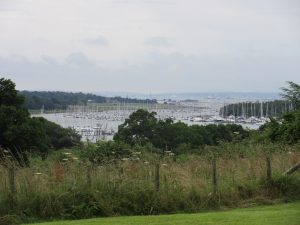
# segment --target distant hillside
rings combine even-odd
[[[103,96],[119,96],[124,97],[129,96],[140,99],[152,98],[160,100],[166,99],[179,100],[197,100],[214,99],[228,101],[241,101],[239,100],[251,101],[260,100],[269,101],[282,98],[281,97],[278,92],[184,92],[162,93],[154,93],[148,94],[129,92],[95,92],[95,94]]]
[[[25,101],[24,106],[28,109],[41,109],[43,106],[45,110],[60,109],[65,109],[69,105],[76,105],[81,104],[85,105],[88,103],[146,103],[157,103],[157,100],[144,99],[144,100],[128,98],[116,97],[108,97],[100,96],[92,94],[78,93],[63,92],[33,91],[20,91],[21,94],[25,96]]]

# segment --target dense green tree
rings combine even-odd
[[[149,112],[145,110],[141,109],[140,109],[130,115],[128,119],[126,119],[124,123],[120,125],[118,129],[118,133],[114,136],[114,140],[121,141],[132,145],[137,144],[143,145],[147,143],[147,142],[151,142],[154,138],[157,127],[157,118],[155,117],[156,113],[154,112]]]
[[[189,126],[187,124],[180,122],[175,122],[171,119],[159,120],[154,116],[157,114],[142,110],[138,110],[130,115],[130,117],[121,126],[120,124],[118,133],[114,136],[114,140],[124,142],[131,145],[139,144],[140,146],[150,142],[153,146],[162,150],[170,150],[178,152],[176,149],[180,147],[181,150],[183,145],[189,148],[198,148],[207,145],[217,145],[221,142],[230,142],[235,140],[240,141],[248,136],[248,131],[246,131],[239,125],[230,124],[226,125],[215,125],[213,124],[205,126],[201,126],[197,125]]]
[[[191,143],[191,147],[196,148],[200,146],[206,145],[210,145],[212,142],[212,138],[210,134],[206,128],[205,126],[193,125],[188,129],[190,130],[189,135],[189,142]]]
[[[43,128],[43,132],[45,132],[46,136],[46,140],[45,142],[49,148],[54,149],[66,148],[74,146],[79,146],[81,137],[80,135],[76,133],[74,129],[70,128],[63,128],[59,125],[50,121],[49,121],[44,118],[40,117],[36,117],[31,120],[39,124]]]
[[[15,88],[15,85],[11,80],[3,78],[0,78],[0,106],[6,105],[7,106],[12,106],[19,107],[23,104],[24,100],[24,97],[18,94],[18,93]]]
[[[3,158],[4,154],[4,150],[9,150],[14,158],[22,165],[28,164],[26,152],[33,151],[38,153],[45,157],[51,147],[56,149],[64,147],[70,147],[80,143],[80,136],[75,133],[72,129],[64,129],[58,125],[41,118],[31,118],[27,109],[23,108],[24,98],[16,91],[14,83],[8,79],[1,78],[0,81],[0,158]]]
[[[259,128],[261,136],[259,137],[264,137],[268,141],[275,142],[279,142],[287,144],[293,144],[299,142],[300,138],[300,85],[293,82],[288,82],[289,87],[281,89],[283,90],[282,96],[286,99],[292,102],[294,110],[290,112],[286,113],[279,119],[270,118],[272,120]]]
[[[273,119],[268,123],[261,127],[262,133],[262,135],[266,137],[269,141],[274,142],[279,142],[287,144],[292,144],[296,143],[300,141],[300,110],[296,110],[288,113],[283,116],[283,118],[279,121]]]
[[[300,141],[300,109],[299,109],[292,112],[288,113],[283,116],[283,120],[279,128],[279,133],[283,135],[282,136],[281,139],[285,142],[289,143],[290,144],[296,143]]]
[[[165,119],[167,120],[158,120],[157,123],[154,135],[151,141],[151,142],[155,147],[163,149],[167,149],[170,147],[171,147],[167,139],[168,133],[169,133],[168,131],[170,130],[173,123],[173,120],[170,118]]]
[[[126,144],[120,142],[110,141],[98,141],[97,143],[93,144],[88,144],[85,149],[81,153],[81,158],[89,160],[92,164],[98,164],[98,165],[102,164],[109,163],[117,159],[120,159],[128,157],[131,155],[131,147]]]
[[[157,147],[168,150],[173,150],[183,143],[188,143],[189,132],[189,128],[187,124],[180,122],[173,123],[169,123],[166,121],[161,121],[162,128],[160,132],[157,132],[163,141],[163,145],[156,145],[156,147]]]
[[[286,82],[288,83],[289,87],[283,87],[282,90],[284,92],[280,94],[286,99],[292,102],[293,104],[293,108],[296,109],[300,109],[300,85],[291,81]]]
[[[17,158],[19,162],[24,161],[26,162],[27,160],[26,156],[22,150],[24,148],[29,148],[29,143],[24,136],[29,135],[31,130],[28,124],[29,119],[30,119],[28,111],[21,107],[24,101],[23,97],[19,95],[15,88],[15,84],[11,80],[2,78],[0,80],[0,147],[3,152],[3,149],[10,149],[15,158]]]

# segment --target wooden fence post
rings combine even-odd
[[[217,191],[217,173],[216,160],[215,155],[212,160],[212,191],[215,195]]]
[[[271,159],[271,155],[267,155],[266,158],[266,174],[267,172],[266,176],[267,174],[267,179],[270,180],[272,179],[272,174]]]
[[[9,186],[9,187],[11,194],[14,194],[15,192],[15,170],[13,166],[10,166],[8,170]]]
[[[160,165],[158,161],[155,166],[155,188],[157,192],[160,190]]]
[[[88,188],[91,188],[92,184],[92,179],[91,175],[92,169],[90,165],[88,165],[87,168],[87,184]]]
[[[64,182],[64,169],[63,165],[59,162],[58,161],[54,163],[53,168],[53,174],[56,182],[62,182],[60,183]]]

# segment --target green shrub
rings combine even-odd
[[[276,175],[274,175],[271,180],[263,179],[261,182],[262,187],[266,190],[267,190],[270,195],[274,197],[278,197],[283,196],[287,198],[298,199],[300,199],[300,178],[296,176]]]

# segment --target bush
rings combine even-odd
[[[263,187],[273,196],[283,196],[294,199],[300,199],[300,178],[296,176],[275,175],[274,175],[272,179],[270,180],[264,180],[261,182]]]
[[[21,221],[19,217],[15,215],[5,215],[7,216],[0,217],[0,225],[16,225],[21,224]]]
[[[131,149],[128,145],[121,142],[107,141],[98,141],[97,143],[93,144],[94,143],[89,143],[81,153],[81,158],[84,159],[88,159],[91,163],[96,164],[101,164],[106,163],[124,158],[125,157],[129,157],[131,154]]]

